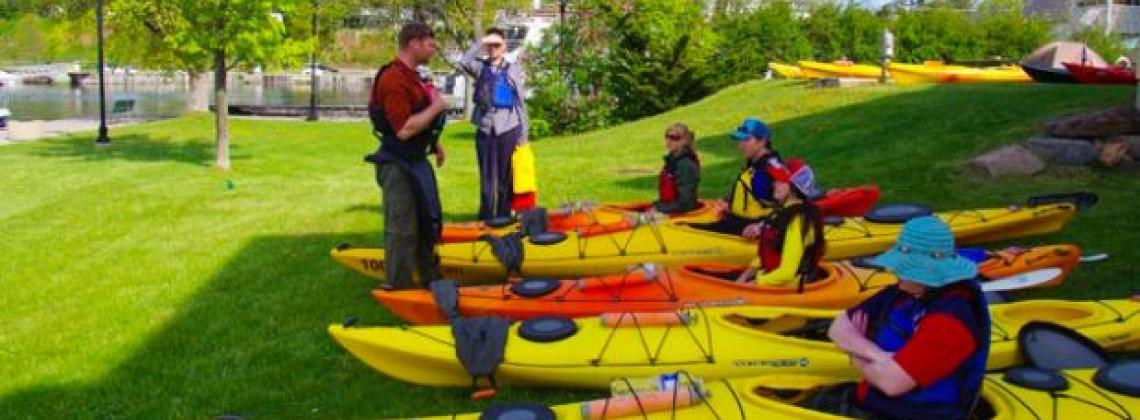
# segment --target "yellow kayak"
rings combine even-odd
[[[797,64],[805,78],[879,78],[881,74],[881,69],[879,66],[844,62],[836,62],[830,63],[811,61],[799,61]]]
[[[695,308],[683,314],[690,322],[685,325],[650,326],[613,328],[604,326],[598,318],[547,318],[514,323],[509,330],[503,361],[494,374],[499,384],[581,388],[607,388],[612,379],[624,376],[647,377],[679,369],[707,380],[745,377],[776,373],[853,375],[848,357],[827,340],[826,331],[837,311],[771,307],[734,307]],[[1125,300],[1093,301],[1062,301],[1040,300],[991,305],[992,327],[989,369],[1003,369],[1022,363],[1016,338],[1021,327],[1030,321],[1050,321],[1073,329],[1107,349],[1140,349],[1140,302]],[[457,359],[450,326],[371,327],[367,328],[347,327],[337,324],[327,328],[334,339],[355,356],[382,373],[409,383],[436,386],[471,387],[471,378]],[[568,336],[546,336],[543,343],[520,337],[520,330],[544,332],[567,332],[574,329]]]
[[[769,62],[768,67],[779,76],[786,79],[801,79],[806,77],[799,67],[792,65],[774,62]]]
[[[748,378],[709,381],[697,386],[684,381],[676,392],[644,391],[623,393],[605,399],[547,407],[523,404],[509,404],[489,409],[485,412],[431,417],[424,419],[470,419],[505,420],[504,411],[511,409],[515,415],[532,410],[552,414],[559,420],[584,420],[593,418],[620,419],[682,419],[715,418],[723,420],[762,419],[788,420],[801,419],[843,419],[848,417],[813,410],[808,402],[823,389],[857,383],[854,377],[796,374],[772,374]],[[1094,369],[1070,369],[1058,372],[1069,387],[1060,391],[1047,391],[1016,384],[1001,374],[989,374],[984,379],[981,399],[975,411],[976,418],[1002,420],[1114,419],[1140,419],[1140,398],[1100,387],[1094,379],[1098,372]]]
[[[892,79],[899,83],[905,84],[936,83],[1026,83],[1033,81],[1019,66],[1006,66],[986,68],[976,68],[944,64],[940,62],[928,62],[923,64],[891,63],[888,68]]]
[[[738,236],[714,233],[667,221],[658,224],[643,224],[628,230],[586,237],[568,231],[560,242],[540,245],[528,239],[522,239],[523,255],[520,274],[525,277],[552,277],[559,278],[593,276],[616,273],[636,264],[649,263],[672,266],[695,262],[746,265],[756,257],[756,242]],[[1055,232],[1077,213],[1077,205],[1066,202],[1024,207],[1010,207],[935,213],[950,226],[961,246]],[[860,217],[838,219],[825,228],[828,259],[837,260],[880,253],[893,245],[902,223],[876,223]],[[444,276],[468,284],[504,282],[508,272],[494,254],[489,243],[481,241],[440,244],[437,249]],[[331,255],[335,260],[367,276],[384,279],[384,251],[378,248],[356,248],[346,244],[332,250]]]

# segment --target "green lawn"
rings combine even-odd
[[[483,406],[466,400],[467,391],[408,386],[377,374],[336,346],[323,329],[353,314],[369,325],[397,322],[367,296],[374,283],[337,265],[326,254],[336,243],[381,244],[380,199],[370,168],[360,158],[376,144],[364,123],[233,121],[234,171],[225,174],[212,169],[211,118],[198,116],[115,130],[113,147],[96,151],[90,134],[0,148],[0,418],[129,418],[208,417],[233,412],[253,418],[359,418],[469,411]],[[776,145],[784,154],[808,157],[824,184],[834,186],[874,182],[884,187],[884,200],[915,200],[946,208],[1005,205],[1035,194],[1082,189],[1099,191],[1103,201],[1061,233],[1033,243],[1072,241],[1113,255],[1110,261],[1081,268],[1068,284],[1032,296],[1083,298],[1120,296],[1140,286],[1134,269],[1140,243],[1134,201],[1140,194],[1140,170],[1054,170],[1042,176],[991,181],[960,174],[955,165],[971,155],[1033,135],[1050,114],[1131,102],[1133,89],[1032,85],[851,88],[840,90],[811,90],[797,84],[758,82],[736,86],[696,104],[610,130],[537,142],[542,203],[553,206],[567,199],[619,200],[652,197],[660,159],[663,130],[670,121],[685,121],[695,127],[704,165],[702,196],[722,196],[738,166],[734,145],[724,137],[744,116],[758,115],[773,124]],[[477,184],[471,127],[462,123],[447,130],[450,160],[439,173],[446,216],[455,221],[470,218],[477,207]],[[510,388],[501,399],[565,402],[595,395]]]

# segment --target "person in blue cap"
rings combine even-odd
[[[746,118],[731,136],[737,143],[741,156],[745,159],[745,163],[735,181],[727,199],[729,205],[726,214],[717,222],[692,225],[697,228],[726,234],[743,235],[746,227],[760,221],[771,213],[778,204],[775,195],[775,189],[779,183],[787,184],[791,177],[779,155],[772,147],[772,131],[760,118]]]
[[[976,280],[977,265],[955,252],[954,238],[948,226],[936,217],[926,216],[910,220],[904,226],[895,245],[887,252],[873,259],[871,263],[892,271],[899,281],[837,317],[830,327],[829,336],[839,348],[846,352],[864,378],[853,391],[855,406],[878,418],[912,419],[916,418],[961,419],[968,418],[979,397],[989,350],[990,324],[986,301]]]

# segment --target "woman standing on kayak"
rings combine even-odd
[[[659,175],[658,184],[659,195],[657,200],[653,202],[652,209],[657,212],[668,214],[688,212],[697,208],[698,204],[698,190],[700,175],[700,166],[699,159],[693,145],[695,135],[688,126],[682,123],[674,123],[665,131],[665,144],[667,153],[664,157],[664,166]]]
[[[807,191],[814,190],[811,177],[792,177],[792,182],[779,181],[773,184],[773,196],[779,206],[764,221],[747,225],[742,232],[744,237],[758,240],[758,257],[743,274],[738,277],[737,282],[754,282],[758,285],[778,287],[790,286],[797,280],[804,282],[812,281],[825,250],[822,215],[818,207],[809,199]]]
[[[839,348],[848,353],[853,364],[862,374],[863,380],[853,392],[856,406],[871,413],[874,417],[960,419],[968,418],[980,393],[990,342],[990,321],[985,299],[976,281],[977,265],[955,253],[953,234],[945,223],[933,216],[914,218],[905,224],[894,248],[870,261],[891,271],[899,278],[898,284],[884,289],[857,306],[838,316],[831,326],[829,336]]]

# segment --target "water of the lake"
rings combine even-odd
[[[16,84],[0,88],[0,109],[6,104],[12,114],[12,119],[17,121],[98,118],[98,86],[90,85],[74,89],[65,85],[40,86]],[[109,110],[116,99],[135,99],[135,107],[132,117],[143,118],[161,118],[178,116],[184,112],[189,92],[184,84],[168,85],[109,85],[107,93]],[[236,84],[231,86],[229,95],[231,104],[238,105],[304,106],[309,104],[309,88],[304,85],[288,85]],[[367,86],[361,83],[338,87],[326,86],[319,90],[318,100],[320,105],[363,106],[367,104]]]

